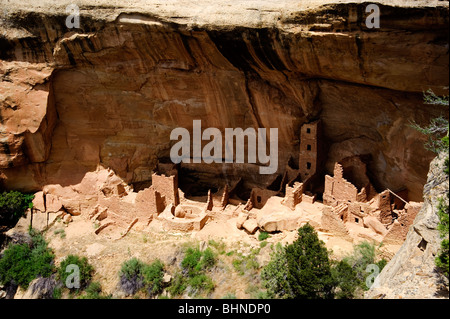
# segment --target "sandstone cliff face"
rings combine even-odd
[[[324,138],[327,148],[326,172],[330,173],[335,162],[351,155],[370,154],[369,172],[376,186],[396,190],[407,187],[411,200],[420,200],[429,162],[433,155],[423,149],[424,137],[408,126],[409,122],[428,123],[429,119],[448,111],[422,104],[422,92],[430,88],[439,95],[448,91],[448,1],[437,7],[426,7],[427,1],[416,2],[412,5],[396,7],[381,4],[381,29],[366,29],[364,3],[318,5],[321,1],[311,1],[311,7],[300,7],[292,1],[258,4],[238,1],[236,7],[228,8],[225,1],[204,7],[199,3],[182,14],[183,1],[169,1],[163,7],[150,0],[139,9],[132,4],[107,6],[101,1],[81,1],[80,29],[67,29],[64,0],[58,7],[43,1],[20,8],[2,0],[1,4],[7,9],[1,20],[0,52],[0,131],[1,135],[0,170],[3,187],[35,192],[50,184],[75,185],[99,165],[111,168],[128,183],[148,182],[158,159],[168,158],[171,145],[170,131],[178,126],[192,129],[192,119],[201,119],[203,127],[232,128],[262,127],[279,129],[279,173],[283,172],[290,158],[298,163],[300,126],[304,123],[321,117],[324,127]],[[221,178],[243,177],[248,187],[264,184],[274,177],[258,174],[258,164],[227,165],[185,165],[195,169],[198,178],[213,186]]]
[[[424,203],[408,233],[405,241],[394,257],[385,267],[379,275],[379,287],[373,287],[366,294],[366,298],[448,298],[448,290],[443,284],[447,279],[435,268],[435,258],[440,248],[441,239],[437,227],[439,220],[437,213],[438,198],[446,198],[449,191],[449,178],[443,171],[446,154],[442,153],[431,162],[427,183],[424,188]]]

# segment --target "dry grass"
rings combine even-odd
[[[139,231],[133,230],[125,237],[119,240],[113,240],[101,235],[95,235],[90,222],[78,217],[66,228],[60,221],[46,231],[45,236],[56,255],[56,265],[68,254],[74,254],[87,257],[89,262],[96,269],[92,280],[100,283],[104,294],[111,294],[119,299],[124,297],[118,288],[120,268],[123,262],[133,257],[138,258],[146,263],[150,263],[156,259],[160,259],[165,265],[166,272],[173,275],[180,269],[180,264],[188,247],[198,247],[202,241],[193,237],[189,234],[174,234],[155,231]],[[233,260],[242,259],[260,246],[255,238],[255,245],[238,241],[234,242],[226,242],[218,238],[210,241],[208,245],[216,255],[217,264],[206,274],[212,278],[215,284],[215,289],[210,295],[202,297],[219,298],[232,294],[238,298],[250,298],[255,290],[254,287],[259,277],[259,269],[247,268],[243,267],[243,272],[237,271],[233,265]],[[270,250],[268,246],[253,256],[255,260],[266,253],[267,257]],[[65,237],[61,237],[61,229],[64,229]],[[146,296],[138,294],[137,297],[143,298]]]

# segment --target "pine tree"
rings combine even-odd
[[[298,230],[298,239],[286,248],[287,267],[288,271],[287,278],[290,288],[291,298],[306,299],[332,299],[334,296],[333,292],[335,287],[335,283],[331,271],[331,264],[328,256],[328,252],[323,241],[319,240],[317,233],[311,225],[307,224]]]

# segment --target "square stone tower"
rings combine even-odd
[[[318,120],[313,122],[304,124],[301,128],[300,139],[299,169],[300,174],[303,181],[305,181],[316,173],[319,168],[320,170],[322,151],[321,139],[322,133],[322,127],[321,122],[322,121]]]

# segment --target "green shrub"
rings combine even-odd
[[[143,278],[144,283],[147,288],[147,291],[150,296],[154,296],[160,294],[163,289],[164,265],[160,260],[155,260],[151,265],[145,265],[142,270]]]
[[[99,282],[91,282],[87,287],[85,290],[86,295],[80,298],[82,299],[98,299],[102,290],[101,285]]]
[[[7,192],[5,191],[0,194],[0,224],[8,224],[14,221],[16,221],[21,217],[22,217],[27,209],[32,207],[32,202],[34,195],[26,194],[16,191],[11,191]]]
[[[32,267],[30,259],[31,255],[31,251],[30,247],[26,244],[19,244],[15,245],[10,245],[5,251],[0,261],[0,280],[2,284],[6,284],[13,281],[20,286],[27,287],[30,282],[35,278],[36,274],[32,271]]]
[[[79,272],[79,281],[80,287],[75,289],[84,289],[91,281],[94,270],[93,266],[89,264],[89,263],[86,257],[80,257],[76,255],[68,255],[61,263],[58,272],[58,276],[61,281],[65,284],[69,276],[74,274],[72,271],[67,271],[71,268],[66,268],[70,265],[74,265],[78,266]]]
[[[332,273],[336,283],[337,287],[335,291],[335,297],[338,299],[353,299],[355,296],[355,291],[361,284],[360,280],[357,277],[356,271],[345,261],[339,261],[336,266],[332,268]]]
[[[202,257],[202,252],[197,248],[188,248],[185,255],[184,259],[182,261],[181,265],[183,269],[187,272],[189,276],[192,276],[196,274],[201,268],[200,261]]]
[[[445,203],[443,199],[441,198],[438,205],[438,214],[440,222],[437,227],[440,233],[442,239],[439,252],[435,259],[435,263],[438,268],[441,269],[444,274],[448,279],[449,275],[449,206]]]
[[[182,295],[187,289],[189,295],[196,295],[200,293],[209,293],[214,290],[215,286],[211,278],[205,274],[205,271],[213,267],[216,263],[216,257],[211,248],[208,248],[202,252],[197,248],[189,247],[186,251],[185,255],[181,263],[183,273],[178,272],[173,279],[171,285],[168,289],[172,296]]]
[[[185,291],[187,286],[186,279],[181,272],[177,272],[174,276],[171,284],[168,288],[169,293],[173,296],[177,296],[182,295]]]
[[[63,229],[57,229],[59,230],[55,230],[54,233],[56,235],[58,235],[59,234],[61,239],[64,239],[66,237],[65,230]]]
[[[382,269],[387,263],[387,261],[383,259],[377,262],[376,263],[376,258],[377,254],[375,245],[366,241],[354,246],[353,253],[343,259],[343,261],[350,265],[352,269],[356,272],[356,276],[361,285],[364,290],[367,290],[371,287],[367,287],[366,283],[366,279],[371,273],[366,271],[369,265],[374,264],[379,267],[379,273]]]
[[[31,231],[32,238],[30,246],[26,243],[20,244],[12,244],[4,251],[3,255],[0,259],[0,283],[5,284],[13,282],[22,287],[27,288],[30,282],[39,276],[46,278],[50,276],[53,271],[54,255],[41,235]]]
[[[76,299],[110,299],[113,297],[110,295],[102,295],[102,288],[100,283],[98,282],[91,282],[87,287],[85,290],[85,294],[81,296],[80,296]]]
[[[449,239],[443,239],[441,243],[441,245],[439,253],[435,260],[437,268],[438,267],[439,267],[447,278],[449,277]]]
[[[262,241],[270,237],[269,233],[267,232],[260,232],[258,236],[258,240],[261,241]]]
[[[267,290],[269,294],[275,297],[280,298],[286,298],[291,295],[287,278],[288,272],[287,265],[287,261],[285,253],[285,249],[279,242],[275,247],[271,254],[271,259],[269,263],[262,269],[261,274],[262,284]]]
[[[380,273],[387,264],[387,260],[385,260],[384,258],[380,260],[375,264],[379,267],[379,271]]]
[[[196,295],[199,293],[207,293],[207,294],[213,291],[215,287],[213,282],[211,278],[205,274],[199,273],[194,276],[189,278],[188,282],[188,286],[190,291],[189,295]]]
[[[258,299],[271,299],[273,298],[271,294],[267,291],[258,291],[256,294],[255,298]]]
[[[266,296],[272,296],[280,298],[293,298],[312,299],[333,298],[336,282],[332,274],[331,263],[329,259],[327,250],[324,243],[320,241],[313,227],[308,224],[298,229],[298,239],[291,244],[284,247],[277,245],[271,255],[271,260],[263,269],[261,273],[262,284],[267,290]]]
[[[221,255],[225,254],[226,253],[225,248],[226,248],[226,244],[223,241],[217,242],[213,240],[209,240],[208,245],[216,249],[217,253]]]
[[[256,249],[252,249],[248,255],[243,255],[242,253],[236,254],[236,258],[232,261],[232,264],[235,269],[239,274],[239,275],[243,276],[246,274],[250,275],[255,275],[257,270],[261,267],[260,266],[256,259],[256,257],[259,253],[260,252],[260,248]]]
[[[122,290],[129,295],[133,295],[140,290],[146,290],[149,296],[153,297],[161,293],[163,289],[164,265],[160,260],[156,260],[150,264],[146,264],[134,257],[129,260],[124,262],[119,273],[119,285]]]
[[[129,260],[124,262],[123,261],[120,272],[120,276],[123,276],[127,278],[127,279],[131,279],[136,276],[142,274],[142,268],[143,270],[145,264],[137,258],[134,257]]]
[[[186,252],[185,256],[181,264],[182,268],[187,272],[189,276],[195,276],[199,272],[213,267],[216,262],[216,258],[214,252],[209,248],[202,252],[197,248],[188,248]]]
[[[277,298],[301,298],[308,299],[327,298],[350,299],[355,298],[361,289],[366,289],[365,280],[370,273],[366,272],[367,266],[371,264],[377,264],[380,272],[387,263],[385,259],[375,262],[377,252],[375,245],[365,242],[355,246],[352,254],[338,262],[330,262],[328,252],[323,242],[318,239],[317,234],[310,225],[306,225],[299,229],[299,238],[292,244],[284,247],[280,244],[276,245],[271,255],[270,261],[261,272],[262,286],[267,289],[266,296]]]
[[[143,272],[145,264],[137,258],[133,257],[133,258],[123,263],[120,270],[119,275],[120,280],[119,283],[120,288],[126,293],[130,295],[134,295],[138,291],[144,287],[144,279]]]
[[[62,287],[55,287],[54,291],[53,289],[52,299],[61,299],[62,293]]]
[[[216,259],[215,255],[211,249],[209,248],[207,248],[203,253],[203,255],[201,261],[201,269],[204,270],[211,268],[216,264]]]

